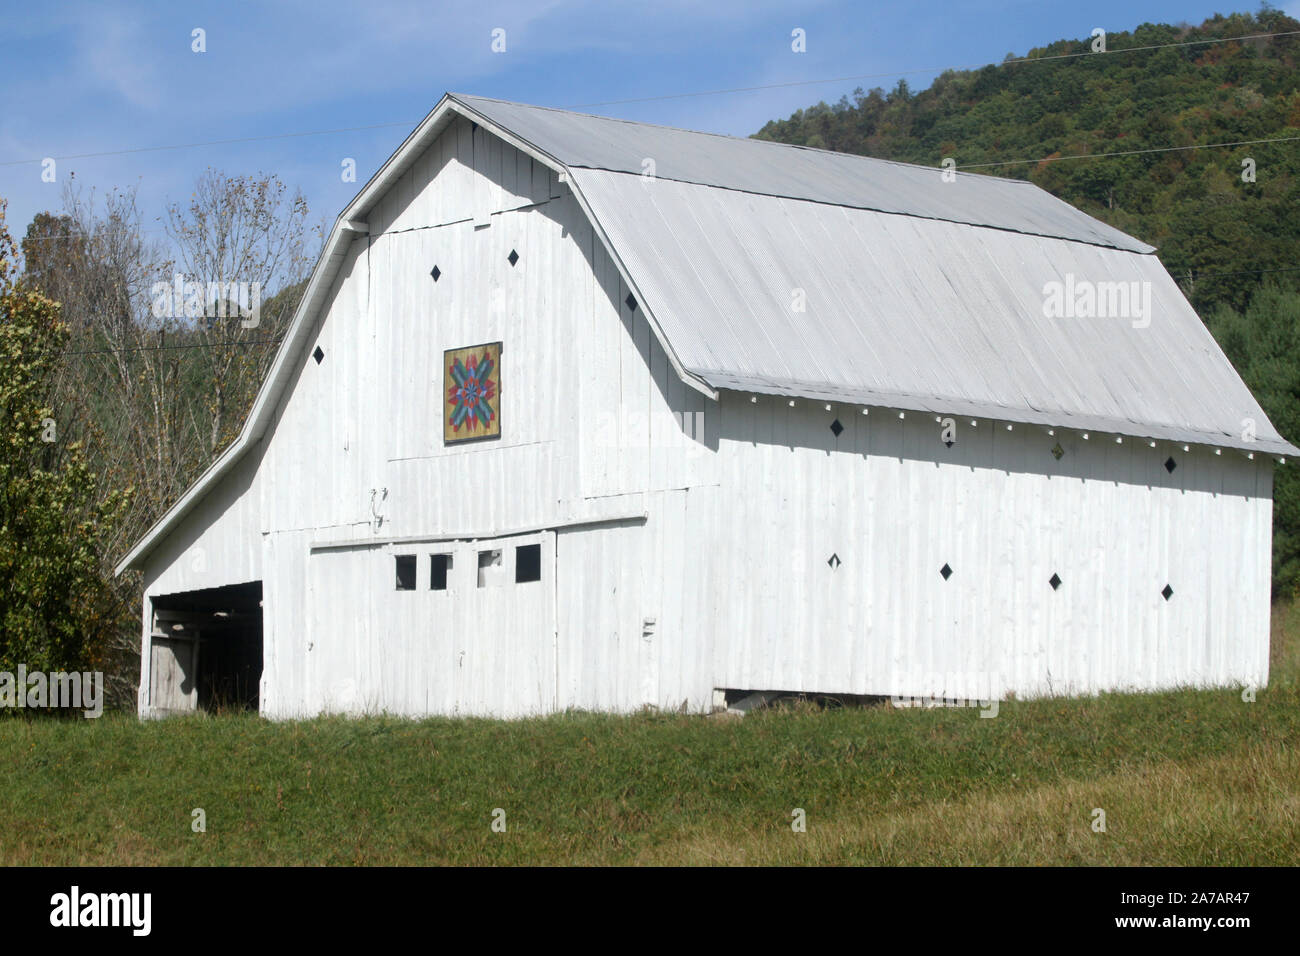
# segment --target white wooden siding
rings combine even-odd
[[[718,686],[873,694],[922,693],[928,688],[909,686],[909,674],[962,674],[948,697],[1011,692],[1019,695],[1267,681],[1272,463],[1248,460],[1239,453],[1125,441],[1024,427],[962,419],[957,444],[946,449],[933,416],[834,406],[763,399],[756,405],[729,393],[721,404],[719,522],[702,535],[729,557],[708,560],[719,629],[738,637],[719,642]],[[828,426],[837,417],[846,428],[836,440]],[[1058,463],[1049,450],[1058,439],[1066,453]],[[1064,582],[1055,592],[1047,582],[1054,572]],[[1171,475],[1162,464],[1172,455],[1178,464]],[[835,571],[826,564],[833,553],[843,562]],[[1159,593],[1167,583],[1175,592],[1168,602]],[[945,563],[954,571],[946,582],[939,573]]]
[[[849,406],[725,392],[714,403],[681,382],[576,202],[548,169],[458,120],[373,208],[369,235],[353,241],[313,335],[325,361],[304,355],[266,439],[150,554],[145,597],[262,579],[264,608],[263,713],[281,718],[329,711],[519,715],[571,707],[626,711],[645,706],[706,710],[715,688],[966,697],[1266,681],[1272,462],[1126,440],[960,419],[958,443],[945,448],[933,415]],[[444,448],[441,419],[443,349],[502,340],[501,440]],[[478,589],[474,553],[492,539],[543,542],[543,582]],[[454,590],[428,590],[428,554],[454,548]],[[419,555],[416,592],[394,589],[394,554]],[[1058,439],[1067,452],[1058,463],[1049,452]]]

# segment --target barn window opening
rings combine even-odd
[[[453,556],[449,554],[431,554],[431,574],[430,589],[437,591],[445,591],[448,587],[448,575],[453,565]]]
[[[515,266],[520,257],[516,250],[512,249],[508,257],[508,261],[512,267]]]
[[[396,577],[396,590],[416,590],[416,555],[397,555],[395,559]]]
[[[830,428],[836,438],[844,431],[844,427],[837,418],[831,423]]]
[[[1164,465],[1168,473],[1172,473],[1178,465],[1171,455],[1166,461]]]
[[[440,277],[441,271],[439,267],[436,264],[432,269],[430,273],[432,279],[436,283]]]
[[[482,588],[487,586],[495,580],[496,574],[494,570],[500,568],[502,561],[502,553],[500,549],[484,551],[478,553],[478,564],[477,587]]]
[[[1174,592],[1172,588],[1168,584],[1162,589],[1161,593],[1166,601],[1170,600]]]
[[[1054,591],[1058,589],[1062,582],[1058,574],[1054,572],[1052,576],[1049,580],[1050,585]]]
[[[1063,448],[1058,441],[1051,449],[1051,453],[1055,459],[1059,461],[1065,453]]]
[[[949,564],[945,563],[940,570],[941,575],[945,581],[954,573]]]
[[[541,544],[532,544],[516,547],[516,570],[515,579],[516,583],[522,583],[537,582],[541,580]]]
[[[318,365],[323,361],[325,354],[319,345],[315,349],[312,356]]]
[[[637,302],[634,296],[630,292],[626,298],[625,301],[630,311],[635,311],[637,307]]]

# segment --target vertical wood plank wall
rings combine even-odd
[[[264,598],[263,713],[284,718],[323,711],[515,715],[563,709],[709,708],[714,688],[979,697],[1266,681],[1272,464],[1225,452],[1061,433],[960,418],[957,443],[945,447],[933,416],[844,406],[724,393],[716,403],[683,384],[573,197],[551,170],[457,119],[369,215],[370,236],[355,239],[316,326],[321,364],[306,355],[266,437],[150,557],[144,598],[262,579]],[[444,448],[441,428],[443,350],[502,340],[501,440]],[[478,550],[543,542],[543,581],[479,589],[472,578]],[[429,554],[454,551],[454,585],[448,593],[428,590]],[[395,554],[418,556],[417,590],[394,589]],[[385,543],[418,536],[462,540]]]

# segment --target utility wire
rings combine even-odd
[[[281,139],[306,137],[396,127],[410,128],[411,124],[406,122],[390,123],[309,131],[265,135],[177,144],[162,145],[83,153],[37,159],[0,162],[0,167],[27,165],[44,162],[46,158],[60,161],[85,158],[93,158],[150,152],[176,150],[210,146],[236,144]]]
[[[956,165],[956,169],[986,168],[1079,159],[1107,158],[1203,149],[1290,142],[1300,140],[1299,136],[1281,138],[1192,145],[1101,153],[1091,153],[1044,157],[1036,159],[1029,159]]]
[[[952,70],[968,70],[1117,54],[1285,37],[1300,35],[1300,31],[1279,32],[1122,48],[1035,57],[1026,57],[994,62],[958,66],[919,68],[752,86],[688,92],[575,104],[558,108],[571,109],[660,101],[703,96],[722,95],[924,73],[940,73]],[[194,142],[81,153],[62,156],[0,162],[0,167],[39,164],[47,158],[64,160],[122,155],[315,136],[398,127],[410,128],[413,124],[406,122],[389,123]]]
[[[950,167],[958,170],[1025,165],[1068,160],[1109,158],[1217,148],[1231,148],[1249,145],[1264,145],[1300,141],[1300,136],[1279,138],[1167,147],[1157,147],[1144,149],[1101,153],[1089,153],[1060,156],[1052,155],[1036,158],[981,163],[961,164]],[[19,244],[30,241],[51,241],[65,239],[91,239],[91,234],[73,234],[41,235],[20,238]],[[151,230],[141,229],[135,231],[142,233]],[[936,166],[936,170],[943,168]]]
[[[885,72],[741,87],[574,104],[561,109],[575,109],[602,106],[631,104],[693,97],[758,91],[917,74],[941,73],[957,70],[978,70],[991,66],[998,67],[1011,65],[1155,50],[1247,40],[1300,35],[1300,30],[1267,34],[1262,34],[1113,49],[1010,59],[1004,61],[945,67],[917,68]]]
[[[1231,272],[1213,273],[1186,276],[1175,276],[1176,281],[1183,282],[1196,282],[1205,279],[1246,275],[1256,275],[1278,273],[1300,272],[1300,267],[1294,268],[1285,268],[1250,270],[1243,270]],[[1187,266],[1176,269],[1166,266],[1171,275],[1176,271],[1188,271]]]
[[[1219,38],[1045,56],[1016,58],[997,62],[939,68],[915,68],[904,70],[752,86],[573,104],[561,108],[570,109],[629,104],[713,95],[721,95],[904,75],[977,69],[1123,53],[1142,52],[1300,35],[1300,31],[1282,32]],[[1171,152],[1293,142],[1300,140],[1300,136],[1098,153],[1089,153],[1016,160],[956,165],[956,170],[1026,165],[1066,160],[1111,158]],[[385,123],[372,125],[219,140],[67,155],[53,158],[60,160],[97,157],[232,144],[370,130],[412,125],[408,123]],[[71,355],[109,352],[193,348],[229,345],[233,346],[259,344],[255,341],[182,346],[141,347],[137,349],[103,350],[67,353]],[[1186,281],[1241,275],[1300,271],[1300,269],[1270,269],[1211,274],[1179,279]],[[47,241],[90,237],[78,234],[24,237],[21,241]],[[1,162],[0,167],[40,163],[43,159]]]
[[[231,340],[220,342],[178,344],[70,351],[61,354],[69,356],[157,351],[180,350],[200,348],[225,347],[241,347],[265,344],[277,344],[283,340],[283,335],[271,338],[246,340]]]

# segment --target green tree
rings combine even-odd
[[[4,222],[4,203],[0,200],[0,669],[12,671],[21,663],[31,670],[103,670],[111,663],[105,659],[113,631],[125,611],[108,590],[101,575],[102,541],[120,515],[129,490],[96,501],[96,483],[79,444],[60,440],[57,413],[50,401],[68,332],[56,303],[16,278],[16,250]]]
[[[1300,293],[1282,288],[1272,281],[1264,283],[1243,312],[1222,304],[1208,317],[1207,324],[1279,433],[1292,439],[1300,433]],[[1295,471],[1300,462],[1290,461],[1274,470],[1274,533],[1273,556],[1275,594],[1300,594],[1300,478]]]

